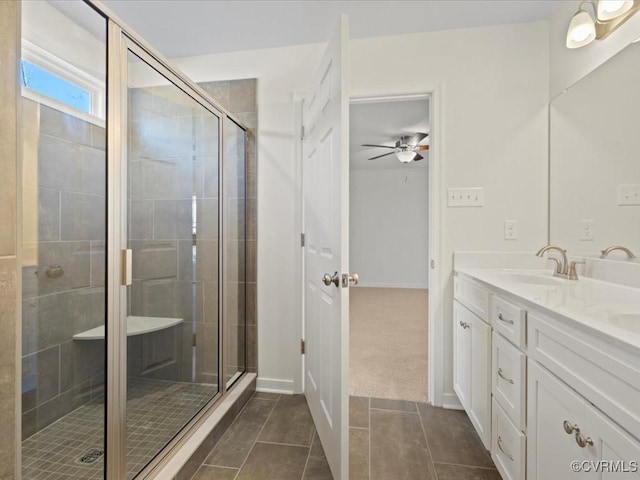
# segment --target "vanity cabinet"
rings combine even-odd
[[[462,296],[454,301],[453,312],[454,352],[454,389],[458,397],[486,448],[490,449],[491,431],[491,385],[490,380],[491,358],[491,327],[486,321],[488,309],[488,293],[466,281],[456,281],[456,292],[465,292]],[[468,295],[471,291],[474,302],[471,304],[476,307],[473,311],[467,307]],[[484,313],[484,319],[473,312]]]
[[[504,480],[597,479],[640,479],[640,356],[635,348],[611,342],[610,337],[569,320],[561,314],[545,310],[510,291],[465,275],[456,275],[454,282],[453,328],[454,334],[454,389]]]

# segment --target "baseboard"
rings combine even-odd
[[[357,286],[352,288],[364,287],[375,288],[395,288],[418,289],[428,289],[428,284],[413,284],[391,283],[385,283],[363,282],[359,282]]]
[[[292,380],[275,379],[271,378],[257,377],[256,391],[261,392],[268,393],[272,393],[292,395],[294,392],[294,381]]]
[[[460,402],[457,395],[454,393],[443,393],[443,403],[442,407],[446,409],[463,410],[463,407]]]

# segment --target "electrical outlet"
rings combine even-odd
[[[448,207],[480,207],[484,206],[484,196],[482,187],[475,187],[471,188],[448,188]]]
[[[617,204],[621,206],[640,205],[640,185],[618,185],[617,190]]]
[[[504,220],[504,240],[518,240],[518,220]]]
[[[580,241],[594,241],[594,220],[580,220]]]

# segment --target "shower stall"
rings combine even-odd
[[[38,0],[23,3],[22,24],[22,292],[22,479],[130,479],[151,476],[164,454],[183,432],[230,391],[247,370],[246,283],[247,207],[247,129],[97,2],[62,2]]]

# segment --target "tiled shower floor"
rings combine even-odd
[[[128,383],[127,420],[127,479],[133,478],[153,457],[208,401],[216,390],[215,386],[131,378]],[[78,464],[79,458],[90,448],[103,449],[104,404],[102,398],[84,405],[22,442],[22,478],[26,480],[103,479],[103,458],[89,465]]]

